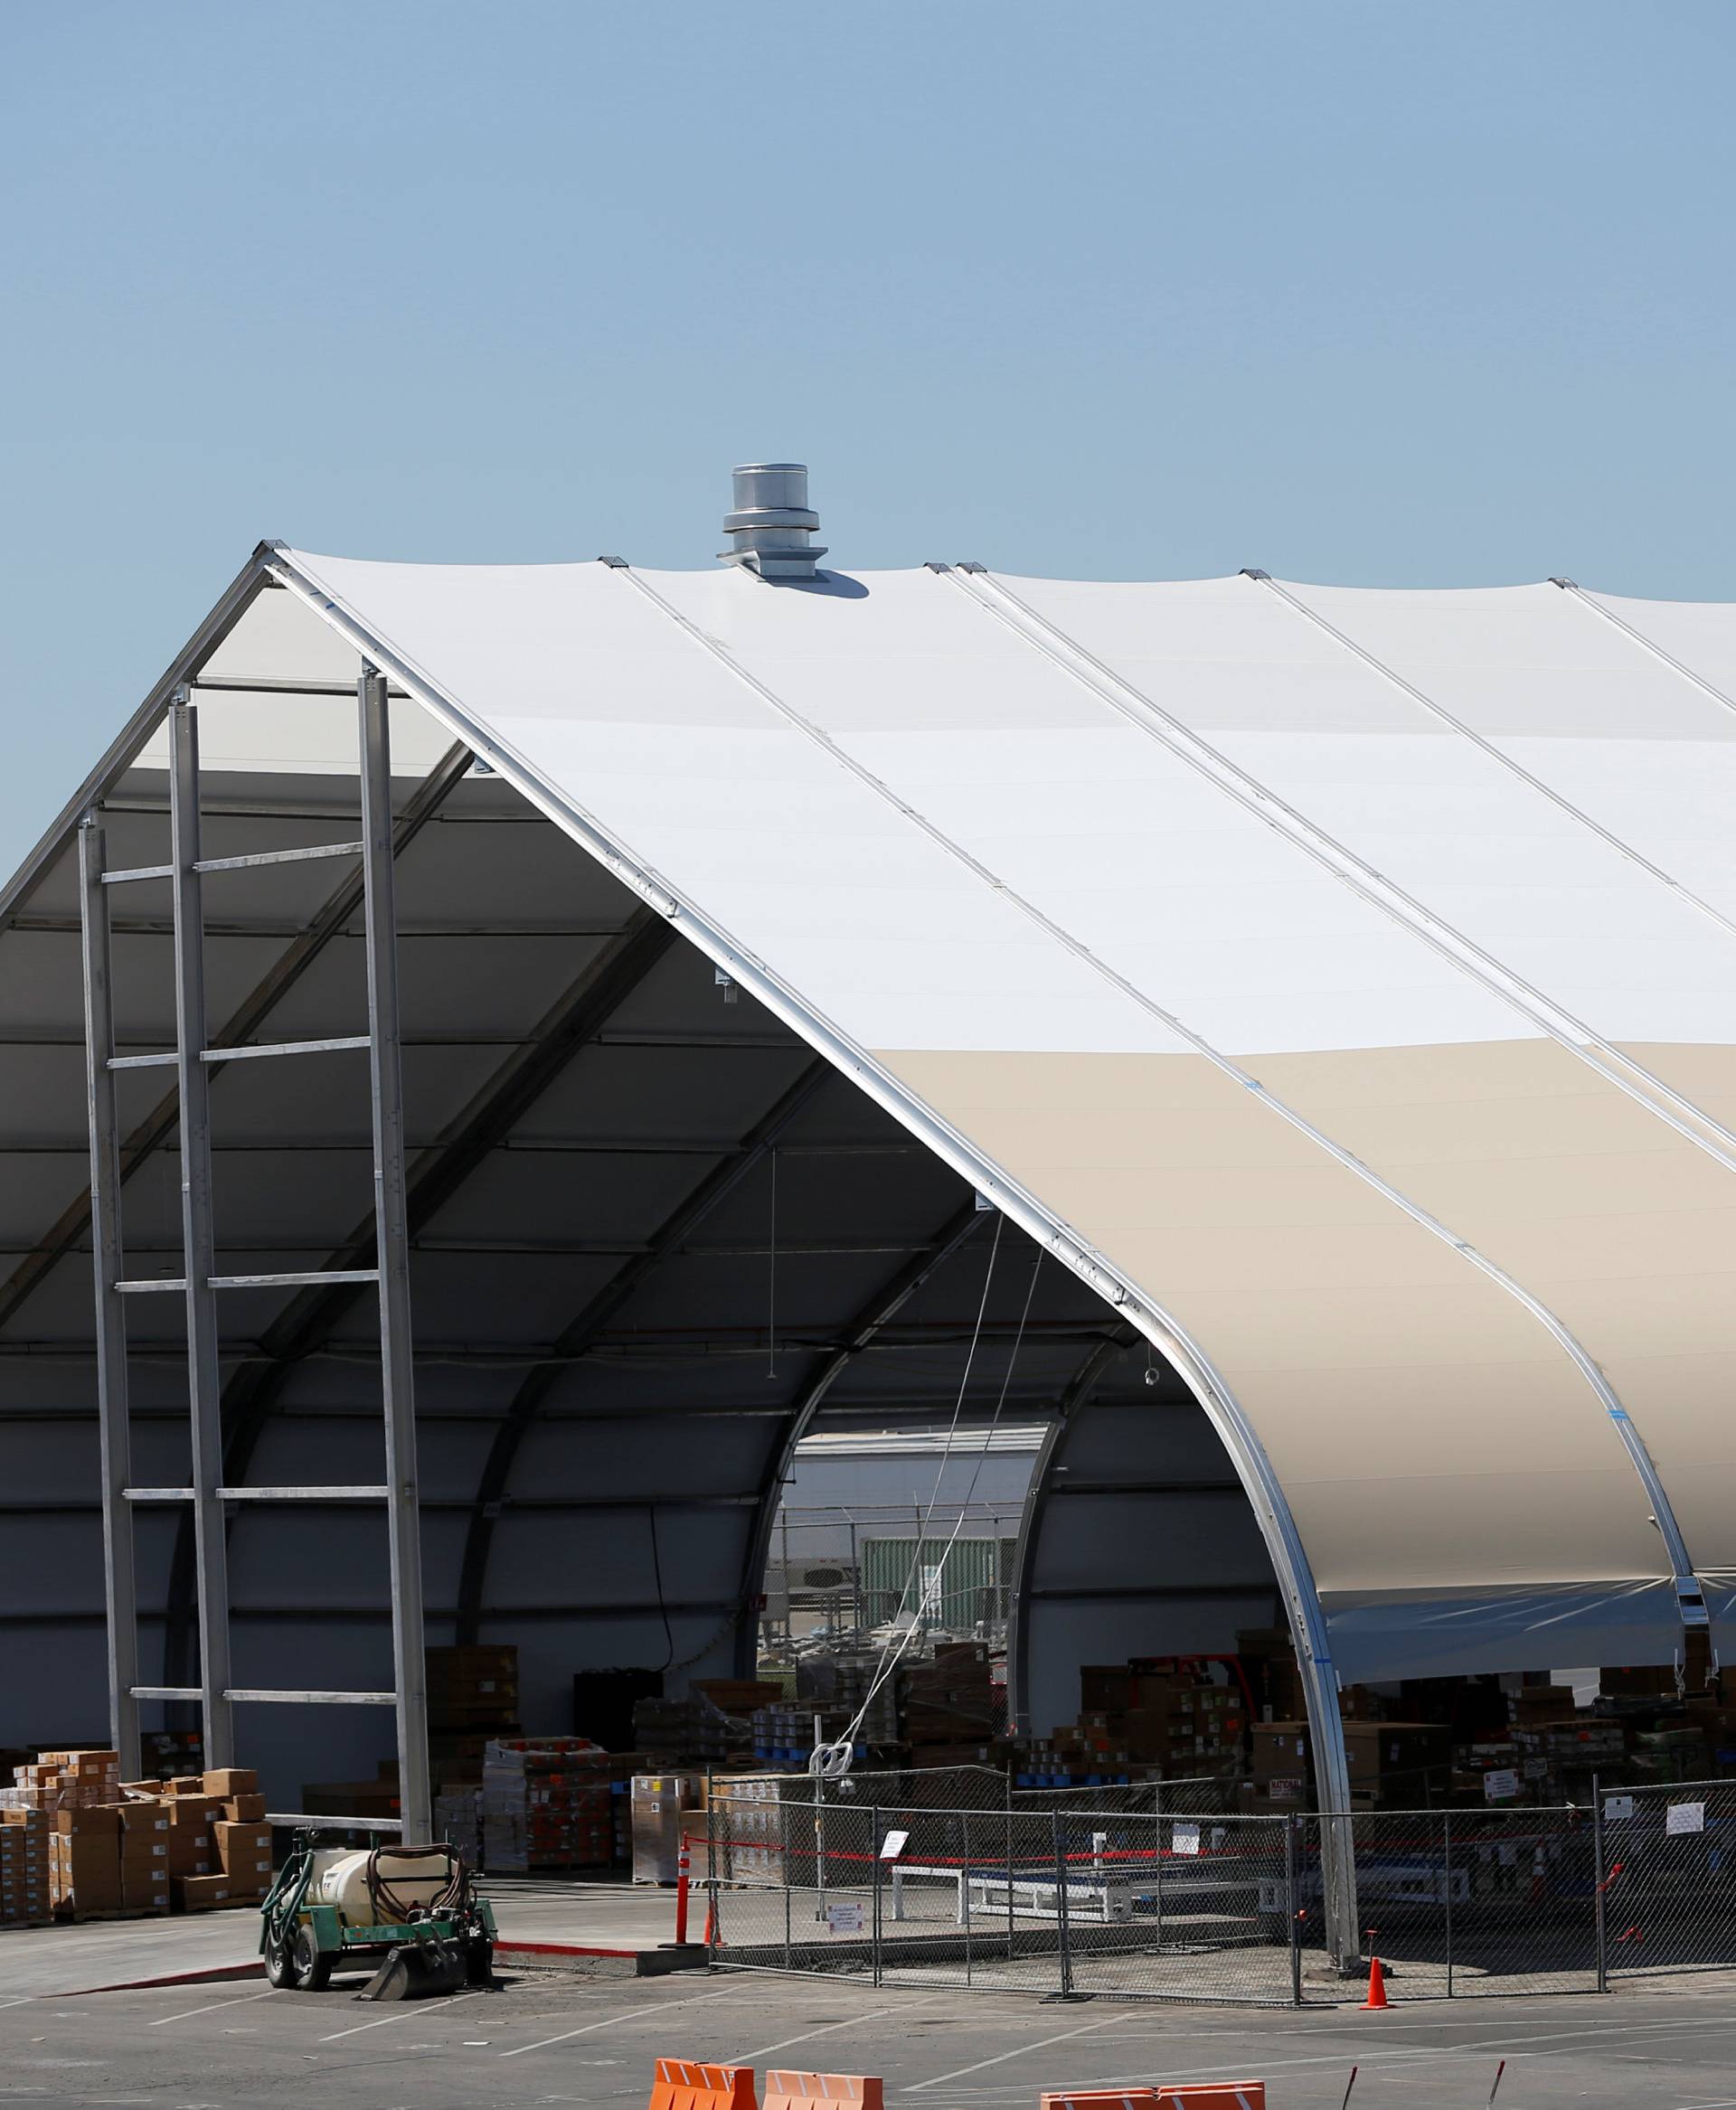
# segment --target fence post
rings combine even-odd
[[[972,1983],[972,1929],[971,1879],[972,1870],[968,1812],[959,1811],[959,1883],[965,1952],[966,1984],[968,1989]]]
[[[1605,1846],[1603,1826],[1603,1804],[1599,1776],[1592,1776],[1592,1832],[1594,1874],[1594,1928],[1597,1990],[1600,1994],[1608,1992],[1607,1922],[1605,1891]]]
[[[1292,1814],[1280,1819],[1284,1828],[1286,1891],[1290,1958],[1291,2005],[1299,2008],[1302,2004],[1302,1964],[1297,1878],[1297,1828],[1299,1820]]]
[[[882,1851],[883,1837],[881,1810],[876,1805],[871,1813],[871,1849],[873,1863],[873,1884],[871,1933],[873,1984],[878,1988],[882,1983]]]
[[[1067,1890],[1068,1873],[1060,1812],[1052,1813],[1060,1981],[1059,1990],[1062,1998],[1071,1998],[1073,1989],[1069,1903]]]
[[[1454,1992],[1453,1898],[1453,1879],[1450,1813],[1443,1811],[1443,1870],[1447,1997],[1451,2000]]]

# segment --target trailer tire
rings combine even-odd
[[[268,1939],[264,1952],[264,1972],[269,1984],[275,1990],[296,1990],[302,1983],[295,1952],[295,1937],[293,1933],[287,1943]]]
[[[291,1964],[297,1974],[297,1982],[302,1989],[316,1992],[326,1989],[329,1983],[333,1964],[332,1954],[318,1947],[311,1925],[304,1923],[296,1931],[291,1955]]]

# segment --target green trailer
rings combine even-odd
[[[350,1964],[378,1966],[362,1998],[386,2000],[490,1984],[496,1930],[491,1907],[476,1892],[471,1870],[458,1850],[449,1846],[376,1849],[371,1854],[321,1848],[317,1832],[298,1832],[294,1848],[262,1904],[259,1947],[269,1984],[281,1990],[323,1991],[335,1970]],[[331,1897],[333,1870],[344,1879],[338,1899]],[[409,1884],[422,1895],[407,1902],[398,1886]],[[357,1898],[366,1898],[366,1910],[356,1910]],[[409,1877],[404,1863],[420,1864]]]

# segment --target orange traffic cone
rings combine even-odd
[[[714,1899],[708,1905],[703,1936],[703,1945],[709,1949],[715,1945],[715,1904]]]
[[[1365,2010],[1386,2010],[1390,2004],[1386,1994],[1383,1967],[1378,1956],[1373,1956],[1371,1961],[1367,1999],[1362,2005]]]

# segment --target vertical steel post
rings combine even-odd
[[[1594,1930],[1597,1990],[1601,1993],[1608,1992],[1607,1911],[1605,1891],[1605,1843],[1603,1825],[1603,1804],[1599,1776],[1592,1776],[1592,1835],[1594,1870]]]
[[[378,670],[365,664],[358,685],[375,1216],[398,1755],[402,1840],[418,1844],[431,1835],[432,1817],[428,1734],[421,1555],[414,1399],[396,935],[392,809],[387,683]]]
[[[877,1806],[871,1811],[871,1844],[873,1860],[872,1927],[872,1971],[873,1985],[877,1988],[882,1983],[882,1813]]]
[[[1450,1812],[1443,1812],[1443,1879],[1444,1885],[1446,1996],[1452,1999],[1454,1991],[1454,1952],[1453,1879]]]
[[[1070,1907],[1067,1889],[1068,1871],[1061,1815],[1057,1810],[1052,1816],[1060,1975],[1059,1992],[1063,1998],[1071,1998],[1073,1991],[1073,1979],[1071,1944]]]
[[[210,1126],[210,1068],[201,1060],[207,1035],[200,843],[198,731],[196,714],[184,685],[169,712],[171,812],[182,1220],[192,1439],[191,1455],[204,1764],[227,1768],[235,1757],[231,1713],[228,1580],[223,1505],[217,1493],[223,1474],[220,1349],[215,1295],[211,1286],[215,1244]]]
[[[1291,2005],[1300,2008],[1303,2000],[1302,1959],[1297,1874],[1297,1830],[1300,1820],[1295,1816],[1288,1816],[1281,1820],[1284,1829],[1286,1889],[1291,1986]]]
[[[122,1271],[118,1133],[114,1078],[108,1064],[114,1052],[110,925],[101,873],[106,862],[105,834],[94,814],[87,814],[79,827],[79,848],[90,1154],[97,1399],[99,1433],[110,1738],[124,1777],[137,1778],[141,1766],[137,1703],[131,1690],[137,1682],[137,1636],[133,1519],[125,1491],[130,1480],[130,1428],[126,1320],[122,1300],[114,1287]]]

